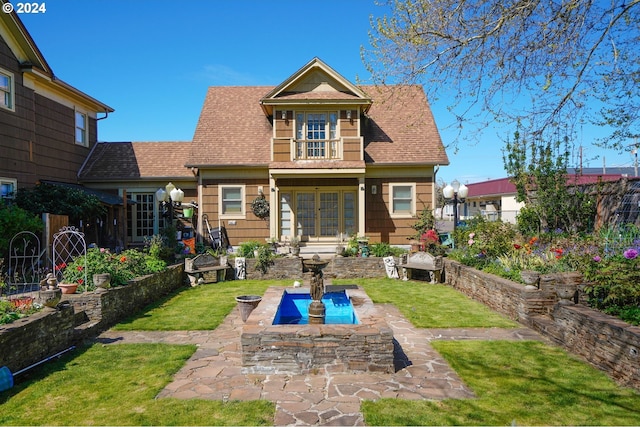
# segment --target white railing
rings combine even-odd
[[[341,158],[341,139],[333,139],[331,140],[294,140],[294,158],[297,160],[332,160]]]

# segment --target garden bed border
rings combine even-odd
[[[527,290],[524,285],[463,265],[456,261],[445,259],[445,283],[496,311],[535,330],[570,352],[580,357],[593,366],[605,372],[619,384],[640,390],[640,327],[631,325],[616,318],[597,311],[579,303],[585,299],[579,286],[576,304],[561,305],[555,293],[553,275],[541,275],[539,290]]]

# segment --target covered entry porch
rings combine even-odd
[[[282,241],[287,241],[296,235],[302,242],[313,243],[325,243],[334,242],[338,239],[346,239],[354,233],[364,236],[365,224],[365,213],[364,170],[319,170],[270,170],[270,186],[271,192],[270,209],[273,214],[270,217],[270,234],[277,237]]]

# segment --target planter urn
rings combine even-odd
[[[242,321],[246,323],[246,321],[253,310],[257,307],[260,302],[262,298],[261,296],[253,295],[243,295],[241,296],[237,296],[236,299],[240,313]]]
[[[93,275],[93,282],[97,289],[98,288],[107,288],[111,285],[110,284],[111,277],[109,273],[99,273]]]
[[[530,270],[522,270],[520,274],[522,279],[525,284],[525,290],[531,291],[538,290],[539,288],[540,273],[536,271]]]
[[[555,290],[559,300],[558,305],[571,305],[575,303],[574,300],[578,285],[582,283],[582,274],[577,272],[572,272],[568,273],[558,273],[556,276]]]

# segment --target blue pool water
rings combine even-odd
[[[308,308],[312,300],[308,291],[297,292],[293,291],[285,290],[280,303],[273,322],[274,325],[293,324],[309,324]],[[343,290],[338,292],[329,292],[324,294],[322,301],[325,305],[325,324],[357,324],[358,320],[346,291]]]

